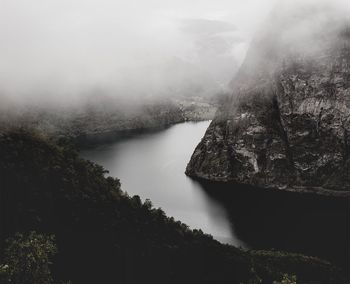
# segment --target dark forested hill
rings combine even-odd
[[[299,283],[343,283],[340,273],[328,263],[314,258],[275,252],[246,252],[230,246],[221,244],[199,230],[191,230],[184,224],[166,216],[162,210],[154,208],[149,200],[142,202],[138,196],[131,197],[121,190],[119,180],[105,176],[106,172],[102,167],[80,158],[75,150],[66,141],[62,140],[55,144],[43,136],[20,130],[0,134],[0,247],[3,252],[5,245],[4,240],[18,232],[24,233],[34,230],[43,234],[53,234],[56,239],[58,252],[52,264],[53,277],[57,283],[70,280],[74,283],[269,283],[282,279],[284,274],[296,275]]]
[[[193,121],[210,120],[214,116],[220,95],[205,99],[200,97],[191,97],[189,98],[179,97],[171,99],[167,98],[159,98],[132,100],[128,101],[124,99],[120,99],[97,94],[80,102],[80,104],[60,104],[56,105],[52,104],[43,105],[37,104],[3,103],[0,107],[0,129],[15,127],[23,127],[33,129],[53,137],[71,137],[78,138],[82,140],[86,138],[93,138],[97,136],[108,136],[118,135],[120,132],[138,130],[163,128],[173,124],[188,121]]]

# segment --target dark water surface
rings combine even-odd
[[[238,185],[226,185],[214,183],[205,183],[192,180],[185,175],[184,171],[194,149],[204,134],[210,122],[201,122],[195,123],[190,122],[175,125],[169,128],[158,131],[138,133],[120,136],[112,142],[103,143],[83,151],[82,156],[104,166],[109,171],[111,176],[120,178],[122,185],[122,189],[132,195],[139,195],[143,200],[150,198],[155,207],[161,207],[168,215],[180,220],[193,228],[199,228],[222,242],[253,249],[266,249],[273,248],[319,256],[333,261],[344,267],[350,267],[350,210],[349,201],[338,199],[281,192],[274,192]]]

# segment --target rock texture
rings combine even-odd
[[[232,83],[234,93],[219,110],[202,140],[195,150],[186,170],[186,174],[193,177],[226,182],[232,181],[267,188],[275,188],[296,191],[309,191],[325,194],[349,196],[350,189],[350,43],[349,29],[337,27],[337,31],[327,34],[328,38],[320,37],[315,42],[314,38],[304,46],[314,43],[318,50],[294,49],[287,43],[274,39],[268,34],[254,40],[240,71]],[[267,47],[272,40],[275,44]]]

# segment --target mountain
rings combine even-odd
[[[333,18],[335,11],[306,7],[293,12],[277,9],[271,15],[271,20],[266,23],[253,41],[239,72],[231,83],[233,91],[217,112],[204,137],[195,150],[186,170],[186,174],[193,177],[217,181],[243,183],[265,188],[274,188],[302,192],[313,192],[331,195],[350,196],[350,43],[350,26],[348,20],[339,16]]]

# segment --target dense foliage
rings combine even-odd
[[[0,134],[0,222],[2,247],[6,238],[20,232],[35,230],[44,234],[55,234],[59,253],[54,259],[53,272],[54,279],[76,283],[242,283],[271,283],[282,278],[285,273],[296,276],[299,283],[342,283],[336,270],[330,265],[315,259],[290,258],[286,254],[280,266],[273,254],[250,254],[230,246],[221,244],[199,230],[191,230],[184,224],[166,216],[162,210],[154,208],[149,200],[142,202],[138,196],[131,197],[122,191],[119,180],[109,177],[105,177],[107,172],[100,166],[80,158],[75,150],[64,140],[54,143],[39,135],[20,130]]]
[[[52,283],[51,270],[50,272],[51,258],[58,252],[54,242],[54,237],[42,235],[33,231],[25,235],[18,233],[13,237],[6,240],[6,245],[3,262],[0,266],[0,280],[4,283],[27,284],[25,283],[48,284]]]

